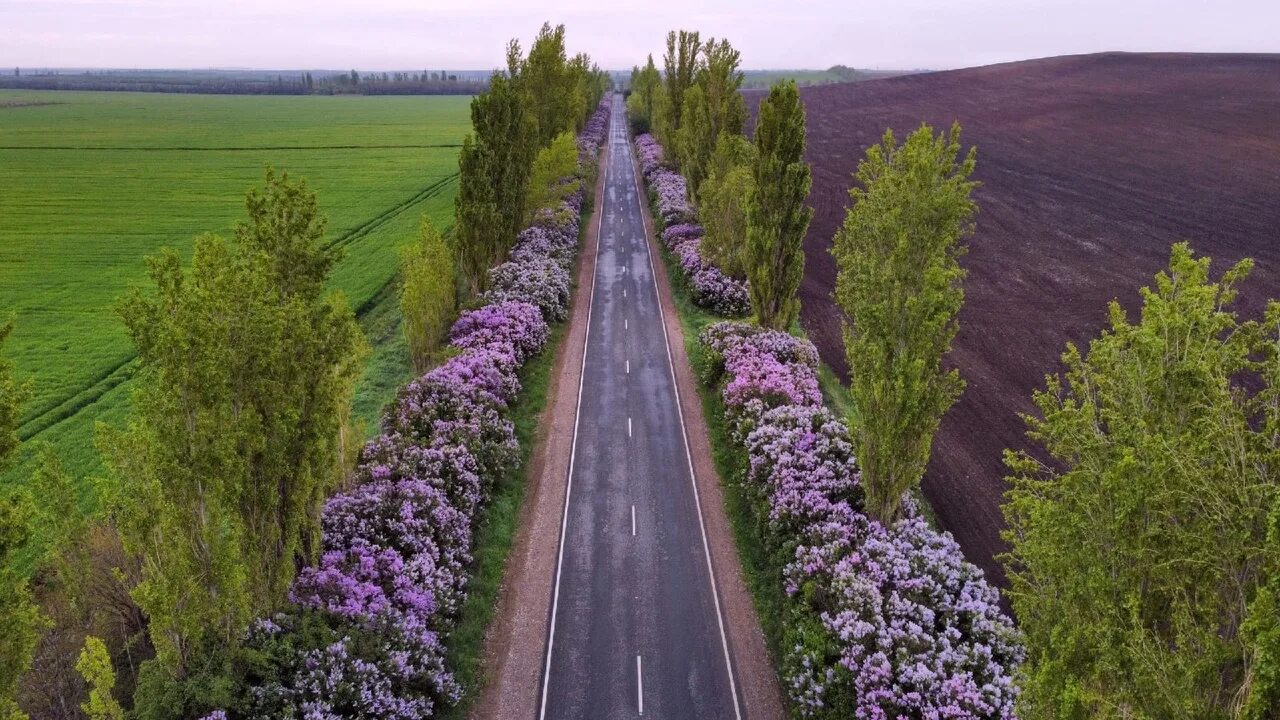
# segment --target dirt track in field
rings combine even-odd
[[[1107,301],[1116,298],[1133,314],[1138,306],[1138,289],[1167,264],[1170,244],[1183,239],[1213,258],[1216,273],[1244,256],[1256,259],[1255,271],[1241,289],[1240,314],[1256,318],[1267,297],[1280,297],[1280,55],[1104,54],[1055,58],[801,90],[808,117],[808,158],[813,167],[814,219],[807,239],[802,322],[828,363],[846,373],[838,321],[831,297],[836,271],[828,249],[846,211],[851,174],[865,151],[890,126],[900,137],[927,121],[937,129],[961,122],[964,144],[978,146],[979,216],[967,259],[966,303],[951,358],[968,382],[967,391],[942,422],[923,487],[942,525],[956,536],[967,556],[1003,585],[1004,573],[993,557],[1002,550],[1003,448],[1026,446],[1018,413],[1032,411],[1031,394],[1053,370],[1067,341],[1086,342],[1105,326]],[[747,93],[753,109],[762,94]]]

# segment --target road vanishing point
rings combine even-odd
[[[598,242],[564,511],[556,567],[539,713],[540,720],[604,719],[641,717],[741,719],[740,702],[683,421],[672,360],[655,277],[657,259],[652,256],[621,94],[612,97],[609,155],[600,206]]]

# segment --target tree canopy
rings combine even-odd
[[[1262,324],[1238,321],[1231,306],[1252,264],[1242,260],[1214,282],[1208,258],[1195,258],[1187,244],[1174,245],[1168,269],[1142,290],[1141,317],[1133,323],[1115,301],[1110,306],[1110,326],[1083,351],[1070,343],[1062,357],[1065,371],[1047,376],[1045,386],[1033,395],[1038,414],[1025,416],[1029,436],[1048,455],[1006,452],[1012,487],[1004,510],[1009,523],[1011,597],[1031,651],[1023,678],[1023,718],[1271,718],[1280,701],[1280,625],[1275,604],[1280,555],[1276,503],[1280,464],[1280,304],[1271,303]]]
[[[833,251],[838,269],[835,298],[847,318],[843,339],[850,368],[850,387],[861,421],[853,424],[868,510],[885,524],[898,518],[903,495],[918,485],[928,462],[933,437],[943,415],[965,387],[957,370],[944,368],[943,360],[958,329],[957,315],[963,302],[963,269],[957,260],[964,254],[977,208],[970,195],[976,184],[969,179],[976,162],[976,148],[960,159],[960,126],[937,135],[925,124],[899,145],[889,130],[880,144],[872,146],[859,164],[850,193],[853,203],[834,241]]]
[[[750,287],[752,306],[761,325],[776,329],[787,329],[797,316],[800,304],[796,294],[803,275],[804,260],[802,245],[813,211],[806,204],[811,182],[810,167],[804,160],[805,138],[805,114],[794,80],[777,82],[761,103],[754,136],[756,154],[752,172],[753,190],[748,203],[747,239],[743,256]]]

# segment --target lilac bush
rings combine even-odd
[[[396,720],[414,720],[431,717],[438,703],[453,704],[460,695],[460,688],[445,667],[445,652],[437,634],[418,628],[412,620],[389,613],[341,622],[315,648],[307,645],[314,640],[300,633],[305,615],[281,614],[272,619],[259,621],[250,630],[246,644],[283,661],[273,678],[249,689],[247,717],[295,717],[334,720],[341,718],[390,718]]]
[[[842,682],[850,683],[856,703],[852,709],[812,708],[805,714],[815,717],[847,717],[848,709],[858,718],[1013,718],[1017,692],[1011,670],[1023,661],[1024,651],[1011,622],[999,611],[997,594],[975,566],[965,561],[952,536],[931,530],[921,518],[907,518],[887,529],[871,521],[865,538],[856,544],[857,534],[830,536],[823,545],[800,547],[786,571],[789,587],[810,598],[809,605],[838,647]],[[830,675],[810,673],[800,681],[821,697]],[[808,656],[808,666],[817,669],[821,659]],[[810,585],[824,587],[824,592],[801,592]]]
[[[476,348],[503,342],[513,348],[518,363],[522,363],[529,357],[541,350],[548,338],[548,327],[538,307],[526,302],[513,301],[489,304],[475,310],[462,313],[449,332],[449,344],[461,348]]]
[[[833,504],[841,502],[861,508],[863,496],[848,427],[824,407],[784,405],[765,412],[756,430],[751,432],[744,443],[749,460],[748,487],[756,494],[758,514],[766,520],[767,538],[775,548],[784,548],[801,541],[806,527],[830,517]]]
[[[511,422],[501,415],[502,406],[495,404],[482,386],[453,384],[446,378],[429,373],[404,387],[383,417],[383,432],[401,437],[407,442],[420,445],[439,443],[466,445],[475,457],[482,479],[488,484],[507,474],[518,462],[518,447]]]
[[[646,133],[635,137],[635,144],[642,173],[646,178],[654,170],[662,165],[664,158],[663,148],[651,134]]]
[[[549,322],[563,321],[567,315],[570,287],[570,279],[566,268],[551,258],[545,256],[538,258],[529,258],[519,261],[513,260],[501,264],[489,270],[489,288],[482,296],[483,301],[494,304],[506,302],[523,302],[535,305],[540,309],[544,318]]]
[[[701,270],[692,276],[691,283],[695,302],[722,316],[739,317],[749,314],[751,310],[749,291],[744,283],[723,273],[718,267],[706,263]]]
[[[559,264],[566,272],[571,269],[577,248],[576,223],[572,235],[566,238],[567,233],[562,230],[554,217],[542,217],[533,225],[521,232],[518,236],[509,257],[512,262],[523,263],[549,258]]]
[[[823,407],[816,381],[817,352],[809,341],[741,323],[721,322],[709,326],[699,335],[709,357],[703,380],[719,385],[727,417],[749,461],[744,483],[765,543],[781,566],[779,579],[791,602],[784,623],[784,683],[799,715],[810,718],[1014,718],[1017,689],[1012,680],[1025,654],[1017,631],[999,608],[998,595],[975,566],[965,561],[952,536],[931,530],[908,502],[907,517],[887,529],[863,513],[863,497],[847,426]]]
[[[596,153],[607,137],[611,107],[611,103],[606,99],[600,101],[594,113],[588,118],[578,136],[577,141],[579,150],[580,166],[594,160]]]
[[[641,166],[656,213],[665,227],[661,235],[664,244],[677,260],[695,304],[721,315],[731,317],[743,316],[750,312],[750,297],[745,283],[724,273],[701,256],[701,239],[705,231],[696,221],[696,213],[687,199],[687,185],[684,178],[662,162],[662,148],[649,134],[637,136],[635,143]]]
[[[816,374],[811,368],[803,364],[781,360],[771,353],[759,351],[757,346],[748,342],[742,342],[725,352],[725,372],[728,379],[722,391],[727,416],[734,431],[735,439],[742,443],[753,429],[757,427],[766,412],[774,408],[786,406],[812,408],[821,406],[822,398]]]

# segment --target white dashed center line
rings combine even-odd
[[[643,689],[642,666],[641,656],[637,654],[636,659],[637,683],[638,714],[643,715]]]

